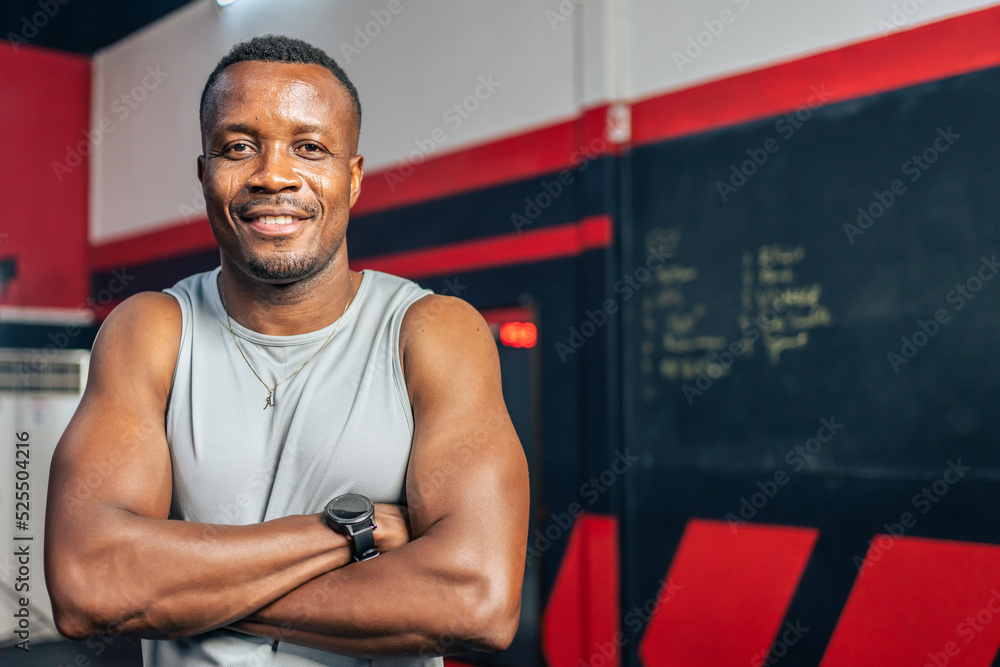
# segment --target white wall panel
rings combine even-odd
[[[629,0],[630,10],[628,15],[629,73],[627,95],[633,99],[689,87],[698,83],[831,49],[849,43],[882,37],[896,31],[995,4],[978,0],[756,0],[701,0],[694,2],[651,0]],[[692,40],[696,43],[691,52],[697,54],[690,63],[677,61],[675,52],[685,56]],[[730,11],[729,24],[721,24],[722,11]]]

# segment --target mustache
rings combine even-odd
[[[233,216],[240,217],[246,217],[254,208],[273,207],[290,207],[306,213],[311,217],[317,216],[322,211],[317,204],[304,202],[291,194],[283,193],[272,196],[259,195],[239,203],[230,205],[230,211]]]

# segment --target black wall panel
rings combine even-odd
[[[1000,103],[998,70],[987,71],[804,112],[797,131],[781,117],[639,149],[630,154],[633,243],[626,251],[629,266],[639,267],[654,244],[664,244],[675,253],[667,266],[630,304],[629,344],[638,354],[630,370],[637,385],[636,440],[659,461],[701,468],[753,469],[789,465],[785,456],[817,433],[825,417],[845,426],[807,465],[811,470],[934,473],[950,458],[961,457],[983,475],[1000,471],[1000,439],[995,428],[1000,320],[1000,279],[992,280],[1000,269],[1000,128],[994,118]]]
[[[917,519],[908,536],[1000,543],[1000,520],[992,510],[1000,497],[1000,437],[996,428],[1000,390],[1000,266],[1000,128],[994,119],[1000,104],[1000,71],[992,69],[923,85],[635,149],[622,158],[622,273],[636,272],[659,246],[672,256],[635,293],[622,314],[623,406],[625,443],[641,453],[640,468],[627,478],[623,570],[623,609],[650,598],[667,571],[685,525],[690,518],[728,519],[819,528],[820,538],[786,618],[801,619],[814,630],[780,662],[791,665],[818,665],[870,541],[909,510]],[[943,493],[924,495],[952,464],[970,468]],[[778,472],[786,476],[770,498],[758,494]],[[625,664],[639,665],[635,647],[628,648]]]

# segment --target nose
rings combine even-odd
[[[298,190],[301,185],[300,178],[292,163],[293,156],[279,147],[264,147],[255,159],[255,169],[248,179],[246,185],[248,190],[253,193],[292,191]]]

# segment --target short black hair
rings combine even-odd
[[[200,122],[204,131],[208,104],[211,96],[211,91],[223,70],[236,63],[252,61],[311,64],[319,65],[329,70],[345,88],[352,101],[356,124],[359,130],[361,122],[361,105],[356,88],[342,69],[326,52],[302,40],[279,35],[267,34],[236,44],[218,63],[209,76],[202,92],[199,111]]]

